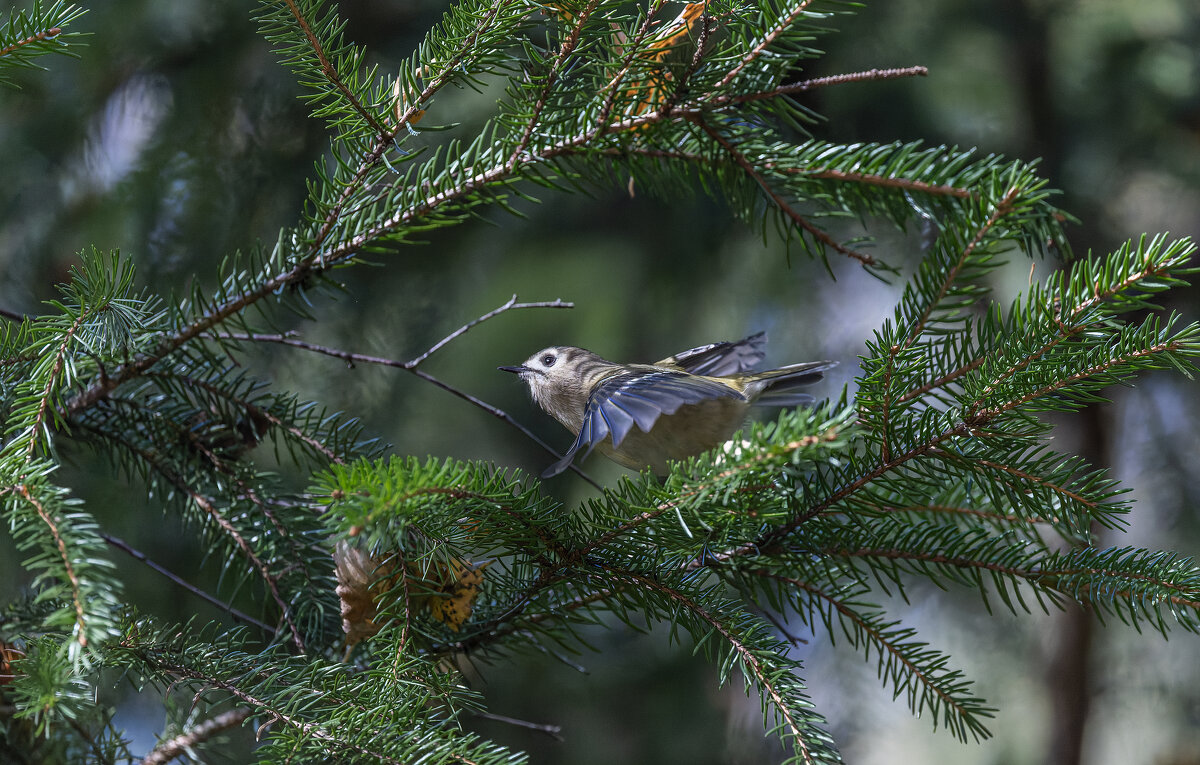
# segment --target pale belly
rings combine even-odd
[[[742,425],[749,407],[745,402],[732,399],[715,399],[694,405],[682,406],[674,415],[661,415],[648,433],[634,427],[622,442],[618,452],[614,453],[611,440],[607,438],[596,446],[596,450],[622,465],[637,470],[650,466],[657,475],[667,474],[667,460],[682,460],[713,448],[727,441]]]

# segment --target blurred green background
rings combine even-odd
[[[163,295],[213,281],[220,259],[298,220],[305,186],[328,141],[249,19],[254,4],[238,0],[115,0],[93,6],[74,28],[92,33],[80,60],[42,59],[50,71],[20,74],[20,91],[0,90],[0,308],[35,313],[86,247],[117,248],[135,258],[143,284]],[[702,196],[664,201],[629,193],[622,178],[591,196],[546,196],[520,219],[502,215],[431,235],[428,243],[376,258],[381,267],[339,271],[343,294],[313,298],[315,322],[295,323],[305,340],[397,359],[411,358],[461,324],[509,299],[574,301],[574,311],[516,311],[481,325],[431,359],[426,370],[509,412],[561,449],[571,440],[559,426],[533,408],[514,379],[494,370],[551,343],[581,344],[616,360],[652,360],[683,348],[767,329],[771,363],[830,358],[842,362],[818,395],[835,395],[853,380],[864,339],[892,309],[898,289],[835,259],[830,269],[734,220],[722,206]],[[1043,169],[1079,223],[1068,228],[1077,252],[1107,251],[1145,231],[1200,235],[1200,6],[1193,0],[999,0],[991,2],[876,2],[828,23],[842,30],[819,41],[828,54],[797,72],[800,77],[918,64],[929,66],[928,78],[849,85],[815,91],[806,103],[826,117],[811,132],[834,141],[924,140],[1043,160]],[[1083,763],[1200,763],[1200,639],[1184,633],[1163,639],[1068,616],[989,616],[974,595],[918,589],[894,611],[977,680],[976,691],[1000,708],[990,742],[964,745],[916,718],[875,679],[874,666],[819,633],[800,647],[813,697],[851,763],[1068,763],[1074,720],[1083,719]],[[763,736],[758,702],[736,688],[716,689],[711,668],[657,631],[642,636],[620,628],[590,635],[601,651],[573,657],[586,673],[545,655],[472,663],[494,713],[564,726],[564,743],[506,724],[480,721],[478,729],[546,763],[759,763],[783,757]],[[1164,373],[1112,393],[1113,402],[1062,422],[1054,446],[1111,466],[1139,499],[1127,533],[1106,541],[1200,553],[1200,397],[1196,383]],[[398,453],[476,458],[539,472],[551,458],[504,423],[399,370],[358,366],[265,346],[252,363],[277,385],[357,415]],[[69,481],[108,530],[200,584],[211,586],[216,573],[179,522],[79,453]],[[446,6],[428,0],[339,2],[349,38],[368,46],[385,72],[399,64]],[[115,550],[138,607],[172,621],[214,612]],[[163,723],[161,707],[123,687],[110,696],[144,752]],[[920,230],[900,233],[868,220],[878,256],[909,270],[920,255]],[[476,123],[487,114],[488,99],[467,91],[441,95],[427,119]],[[0,539],[0,592],[6,602],[27,583],[8,538]],[[1028,283],[1031,262],[1022,260],[996,275],[997,298],[1006,303]],[[590,488],[568,474],[548,486],[572,502],[590,495]],[[595,458],[585,467],[603,483],[614,483],[622,471]],[[1196,291],[1170,294],[1171,308],[1196,317]],[[1038,260],[1036,279],[1057,266]],[[849,221],[838,235],[860,233]]]

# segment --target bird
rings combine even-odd
[[[533,401],[577,437],[565,455],[541,474],[543,478],[553,477],[568,468],[582,449],[584,459],[594,448],[617,463],[638,471],[648,467],[661,476],[669,471],[668,463],[692,457],[724,443],[742,426],[751,405],[798,406],[813,403],[813,397],[796,389],[822,380],[823,373],[837,364],[832,361],[805,362],[763,371],[753,371],[765,356],[766,334],[760,331],[739,341],[712,343],[683,351],[652,364],[624,364],[611,362],[588,350],[572,346],[550,346],[535,353],[520,365],[497,367],[518,376],[527,385]]]

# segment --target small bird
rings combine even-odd
[[[823,361],[803,363],[753,373],[765,355],[766,334],[761,332],[737,342],[721,342],[690,349],[653,364],[617,364],[576,346],[551,346],[536,353],[520,365],[497,368],[517,374],[528,385],[533,401],[577,436],[565,456],[542,473],[543,478],[557,475],[569,466],[581,448],[585,457],[595,448],[619,464],[637,470],[650,466],[656,474],[666,474],[668,460],[679,460],[702,453],[728,440],[742,425],[751,404],[795,406],[811,403],[814,398],[795,389],[818,381],[837,362]]]

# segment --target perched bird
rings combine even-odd
[[[818,381],[836,362],[822,361],[797,364],[759,372],[752,371],[765,355],[766,334],[761,332],[737,342],[716,343],[687,350],[653,364],[622,364],[610,362],[587,350],[570,346],[551,346],[536,353],[523,364],[498,368],[518,375],[528,385],[533,401],[577,436],[564,457],[544,471],[543,477],[555,476],[567,468],[581,448],[585,456],[594,448],[621,465],[637,470],[650,466],[658,474],[666,474],[668,460],[679,460],[702,453],[728,440],[742,426],[750,405],[796,406],[813,402],[812,397],[796,389]]]

